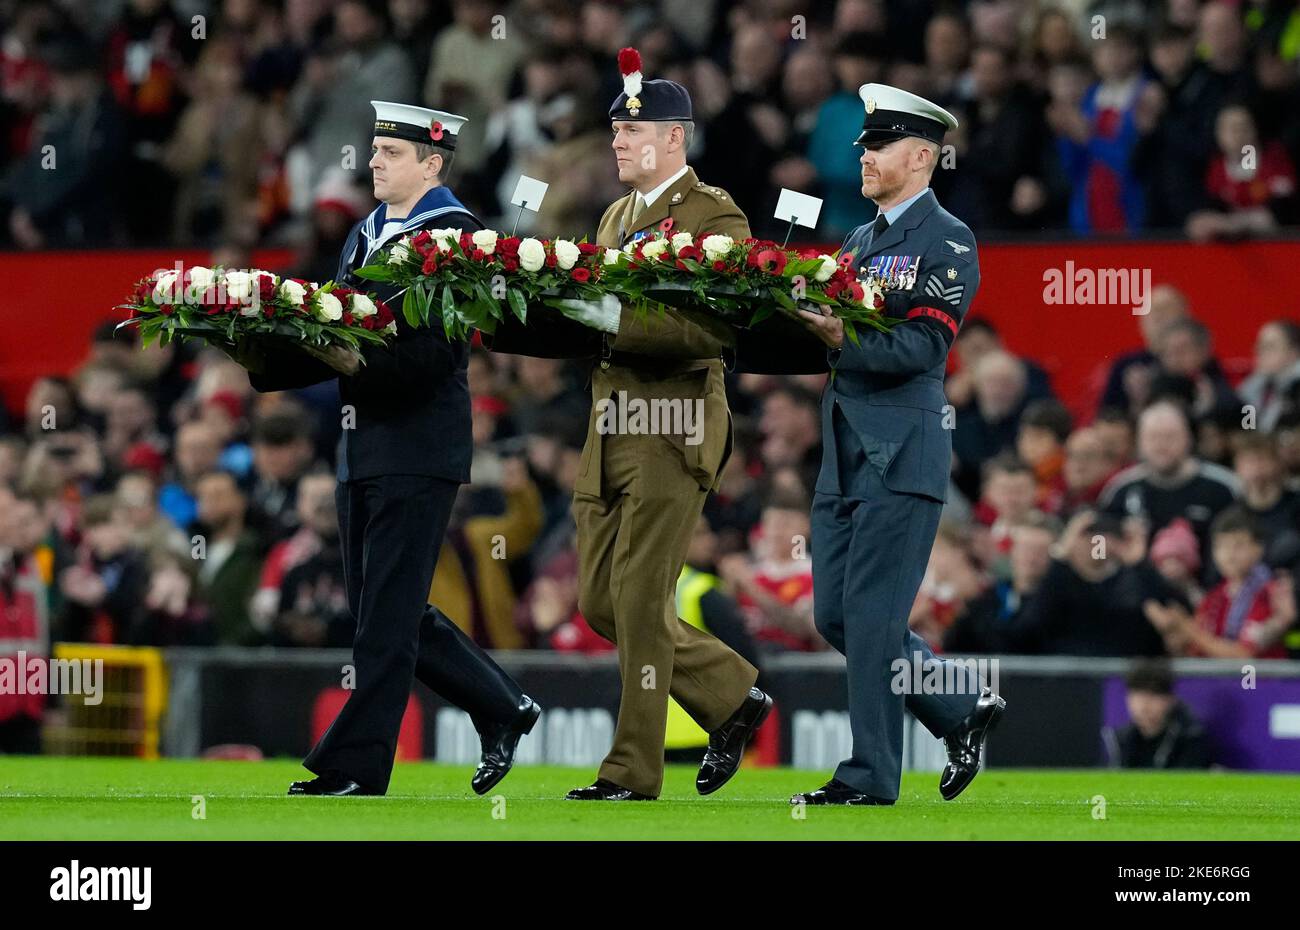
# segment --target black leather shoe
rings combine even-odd
[[[598,779],[593,785],[586,787],[573,789],[567,793],[565,800],[598,801],[650,801],[656,798],[617,785],[604,779]]]
[[[772,699],[756,687],[751,689],[739,709],[716,730],[710,734],[708,746],[697,774],[696,787],[699,794],[707,795],[721,788],[738,770],[746,745],[770,712],[773,705]]]
[[[343,796],[371,796],[381,794],[368,789],[338,772],[330,771],[312,780],[293,782],[288,791],[288,795]]]
[[[974,709],[962,723],[944,738],[949,760],[942,773],[939,789],[944,800],[952,800],[968,786],[980,769],[983,744],[989,732],[995,727],[1006,708],[1006,701],[996,695],[989,688],[984,688]]]
[[[520,703],[517,716],[508,724],[495,725],[488,730],[480,733],[482,752],[480,763],[471,781],[471,786],[476,794],[483,795],[497,785],[508,773],[513,765],[516,748],[521,737],[532,730],[541,713],[540,706],[525,694]]]
[[[792,796],[790,804],[827,805],[869,805],[890,806],[895,804],[894,800],[879,798],[863,793],[836,779],[832,778],[826,785],[813,791]]]

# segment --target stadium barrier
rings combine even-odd
[[[133,756],[144,759],[155,759],[160,757],[161,723],[168,699],[165,663],[162,651],[154,648],[98,645],[77,643],[59,643],[54,646],[53,659],[57,662],[78,664],[94,676],[97,690],[93,701],[81,699],[76,695],[64,695],[56,723],[44,725],[42,737],[45,751],[52,754]]]
[[[346,650],[165,649],[170,681],[168,709],[163,727],[163,750],[167,756],[195,757],[216,746],[251,744],[269,756],[303,756],[329,721],[319,710],[343,698],[351,656]],[[1127,723],[1123,677],[1132,665],[1128,660],[1009,656],[977,659],[985,676],[991,669],[1011,707],[990,743],[989,764],[998,767],[1092,767],[1108,765],[1101,730]],[[1300,772],[1300,661],[1200,660],[1173,661],[1177,692],[1207,728],[1216,762],[1233,769]],[[584,657],[542,652],[502,652],[495,657],[546,710],[536,731],[520,745],[519,762],[589,767],[599,762],[609,747],[618,705],[619,675],[611,656]],[[848,754],[849,735],[843,658],[834,654],[788,654],[766,660],[761,681],[777,704],[774,762],[799,768],[826,770]],[[403,732],[404,756],[468,765],[478,759],[478,741],[468,716],[417,685]],[[903,761],[910,770],[937,771],[945,761],[941,744],[909,716]]]

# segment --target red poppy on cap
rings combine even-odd
[[[444,133],[443,127],[441,121],[434,121],[429,131],[430,137],[433,141],[441,141],[443,137]]]
[[[508,410],[508,406],[505,401],[498,397],[491,395],[482,395],[472,398],[472,412],[477,413],[484,413],[495,416],[503,416]]]

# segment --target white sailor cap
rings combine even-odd
[[[371,100],[375,113],[374,135],[397,138],[438,146],[453,151],[460,128],[468,121],[465,117],[437,110],[393,102]]]
[[[883,143],[910,136],[922,138],[937,144],[942,144],[945,132],[957,128],[958,122],[949,112],[922,97],[889,85],[871,83],[860,86],[859,93],[865,108],[863,129],[855,144]]]

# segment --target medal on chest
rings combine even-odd
[[[870,258],[867,271],[869,277],[879,281],[882,288],[887,291],[894,290],[911,290],[915,285],[921,256],[891,255],[881,255]]]

